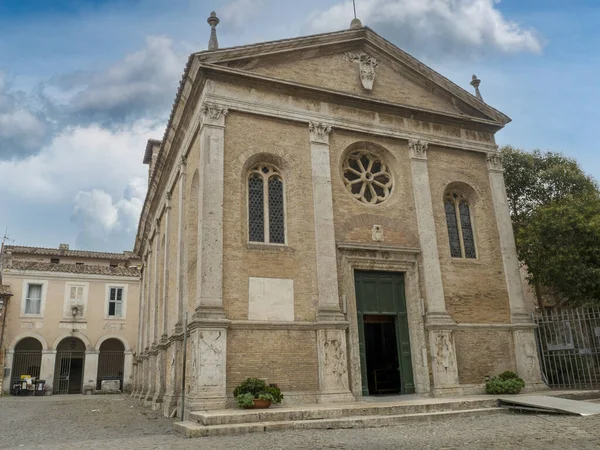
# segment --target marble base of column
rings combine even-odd
[[[456,325],[450,316],[446,314],[428,314],[426,320],[426,326],[429,336],[429,340],[431,360],[431,370],[433,377],[433,385],[432,394],[435,396],[452,396],[461,394],[461,389],[459,383],[458,368],[453,330]]]
[[[191,361],[186,362],[189,368],[189,378],[185,381],[190,390],[186,394],[186,417],[191,411],[225,409],[227,400],[226,389],[226,372],[227,328],[219,327],[215,324],[209,328],[196,326],[205,324],[193,322],[188,343],[190,350]]]
[[[317,403],[344,403],[353,402],[355,399],[349,389],[348,362],[346,339],[346,330],[334,329],[322,329],[317,331],[319,385],[320,389],[317,398]]]

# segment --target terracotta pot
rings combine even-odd
[[[259,409],[265,409],[270,407],[272,402],[270,401],[272,400],[265,400],[253,399],[254,407],[254,408]]]

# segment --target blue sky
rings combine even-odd
[[[131,248],[146,187],[147,166],[140,164],[146,140],[150,137],[161,138],[187,55],[206,48],[210,31],[205,19],[213,8],[222,20],[218,30],[221,47],[342,29],[347,27],[353,15],[350,0],[170,0],[0,0],[0,180],[0,228],[7,227],[16,244],[54,246],[64,242],[75,247],[118,251]],[[482,80],[481,91],[485,100],[514,119],[497,137],[498,144],[560,151],[578,159],[587,173],[600,180],[600,164],[593,135],[599,117],[600,85],[597,81],[600,64],[600,34],[595,30],[600,22],[600,3],[591,0],[357,0],[358,15],[362,22],[467,90],[473,72]]]

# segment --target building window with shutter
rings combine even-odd
[[[285,244],[286,240],[285,221],[285,192],[283,179],[278,169],[268,164],[260,164],[252,168],[248,176],[248,236],[249,242],[254,243]]]
[[[450,248],[451,257],[455,258],[476,259],[477,255],[470,204],[468,199],[458,191],[451,190],[446,193],[444,203]]]
[[[124,291],[123,287],[109,287],[108,312],[108,318],[123,318],[123,313]]]
[[[83,317],[85,312],[85,296],[86,286],[84,285],[69,284],[67,289],[69,294],[67,308],[65,315],[69,317]]]
[[[25,315],[41,315],[41,310],[43,286],[42,284],[27,283],[27,292],[25,302],[25,309],[24,311]]]

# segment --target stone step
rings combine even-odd
[[[431,422],[455,418],[476,417],[486,415],[507,413],[507,409],[496,407],[485,407],[483,408],[419,413],[413,414],[385,415],[360,415],[337,418],[273,421],[246,423],[234,423],[215,425],[203,425],[197,422],[188,421],[175,423],[175,429],[188,438],[234,435],[250,433],[293,430],[371,428],[390,426],[413,422]]]
[[[353,404],[318,406],[314,405],[294,408],[284,408],[278,407],[258,410],[252,409],[246,410],[234,409],[218,411],[199,411],[190,413],[189,420],[204,426],[247,424],[265,422],[300,421],[338,419],[346,417],[365,416],[393,416],[448,411],[457,411],[497,407],[498,403],[496,398],[487,399],[467,400],[463,399],[449,400],[410,401],[398,403],[372,403],[362,402]]]

